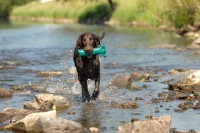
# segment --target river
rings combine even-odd
[[[0,87],[9,89],[12,85],[21,85],[30,84],[47,80],[54,83],[55,87],[48,91],[56,94],[56,90],[68,85],[67,80],[75,78],[66,74],[67,69],[74,65],[72,58],[73,51],[77,37],[84,32],[91,32],[100,35],[105,31],[106,35],[101,44],[106,46],[107,53],[107,57],[100,57],[101,65],[101,94],[105,95],[106,99],[93,102],[87,104],[78,102],[80,98],[80,86],[76,84],[72,86],[71,91],[67,94],[60,94],[67,98],[70,104],[70,109],[58,112],[58,116],[81,123],[85,127],[97,127],[103,132],[108,133],[117,132],[118,126],[130,121],[133,118],[138,118],[144,120],[146,115],[151,115],[155,117],[168,114],[172,116],[171,128],[188,131],[189,129],[200,130],[199,125],[200,111],[192,109],[179,113],[173,111],[181,101],[177,101],[166,103],[162,103],[143,105],[144,101],[139,101],[139,108],[135,109],[114,109],[109,106],[114,102],[126,102],[134,99],[139,96],[145,98],[145,100],[150,100],[150,97],[145,97],[145,93],[156,97],[158,93],[164,90],[168,86],[163,84],[152,82],[143,83],[137,82],[138,86],[147,85],[147,87],[141,91],[131,91],[126,89],[108,90],[106,88],[111,78],[117,73],[129,74],[139,68],[161,75],[166,75],[167,71],[178,68],[186,68],[199,69],[200,64],[199,55],[195,55],[193,51],[185,51],[179,52],[169,49],[150,48],[148,46],[166,44],[175,44],[179,47],[184,48],[193,41],[188,38],[177,38],[170,32],[166,32],[151,28],[137,28],[122,26],[88,25],[74,24],[35,23],[30,22],[12,22],[0,24],[0,66],[7,64],[13,67],[0,70]],[[16,108],[23,109],[23,103],[32,100],[37,92],[33,92],[31,95],[25,96],[14,95],[12,98],[0,98],[0,111],[6,108]],[[54,70],[66,73],[59,77],[37,77],[35,73],[42,71],[55,71]],[[155,113],[155,109],[162,104],[164,108],[159,108],[160,113]],[[69,111],[74,111],[75,115],[66,114]],[[114,66],[110,65],[114,62]],[[91,91],[94,88],[90,87]]]

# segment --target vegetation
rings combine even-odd
[[[0,0],[0,18],[7,18],[10,14],[12,10],[13,7],[16,6],[27,4],[29,2],[34,0]]]
[[[126,0],[126,2],[118,0],[116,0],[118,4],[118,5],[112,17],[113,19],[118,20],[122,22],[130,22],[135,21],[139,23],[142,23],[147,22],[151,25],[156,26],[156,25],[165,24],[177,27],[181,27],[187,24],[189,24],[193,25],[195,20],[196,22],[199,18],[198,13],[199,15],[200,7],[200,1],[198,0],[147,0]]]
[[[177,27],[181,27],[188,24],[193,25],[195,21],[199,21],[200,1],[198,0],[125,0],[127,1],[119,0],[55,0],[51,2],[42,3],[38,0],[5,0],[0,0],[0,16],[4,15],[5,16],[12,15],[10,16],[31,17],[36,17],[59,18],[67,18],[76,19],[80,21],[80,22],[85,20],[92,19],[98,19],[103,21],[111,19],[124,23],[136,22],[139,23],[147,23],[152,26],[157,26],[163,24]],[[14,8],[11,13],[11,9],[10,5],[21,5]],[[22,5],[26,3],[31,1],[35,1],[28,4]],[[12,2],[15,1],[15,4]]]
[[[175,1],[171,0],[168,4],[169,4],[169,10],[167,14],[168,18],[171,23],[177,27],[181,27],[187,24],[193,25],[195,21],[198,21],[200,17],[199,16],[198,14],[200,13],[200,1],[198,0],[179,0]]]
[[[91,18],[106,19],[110,17],[111,17],[111,9],[108,3],[107,4],[107,0],[102,0],[97,2],[95,1],[87,2],[80,0],[72,0],[68,2],[59,1],[55,1],[44,3],[37,2],[18,7],[14,9],[11,15],[13,16],[30,17],[40,17],[57,18],[61,18],[78,19],[79,21],[84,20]]]

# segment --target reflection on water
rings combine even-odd
[[[100,117],[100,111],[96,106],[89,103],[90,104],[86,104],[82,105],[82,109],[80,113],[80,117],[77,121],[81,123],[81,125],[83,125],[85,127],[98,127],[99,129],[100,125],[101,122],[100,121],[99,115]]]
[[[200,61],[198,55],[194,55],[194,51],[177,52],[167,49],[150,49],[148,46],[162,44],[175,44],[179,47],[184,47],[189,44],[192,40],[184,38],[176,38],[170,33],[161,31],[154,29],[138,28],[134,28],[118,26],[114,27],[106,26],[70,24],[53,24],[18,22],[10,22],[8,23],[0,24],[0,88],[9,88],[14,85],[25,85],[31,83],[43,83],[47,82],[51,83],[48,92],[53,93],[62,92],[62,95],[66,97],[70,103],[70,110],[74,111],[76,115],[68,115],[67,110],[59,112],[59,116],[79,122],[85,127],[99,127],[102,131],[109,132],[115,132],[119,125],[125,122],[129,122],[131,118],[136,117],[140,119],[145,119],[145,115],[151,114],[154,116],[158,116],[166,114],[172,115],[172,127],[176,127],[187,131],[190,129],[198,130],[199,111],[189,110],[179,114],[175,113],[173,110],[180,101],[171,103],[161,103],[153,105],[144,105],[144,101],[137,101],[140,103],[140,107],[136,110],[126,109],[114,109],[109,106],[114,102],[125,102],[133,100],[137,97],[145,97],[147,102],[151,98],[144,94],[150,94],[156,97],[159,92],[166,88],[166,85],[158,84],[154,82],[146,83],[140,83],[137,85],[147,85],[148,87],[142,91],[116,90],[107,90],[106,87],[113,76],[117,73],[121,73],[130,74],[130,72],[140,70],[158,74],[166,73],[169,70],[177,68],[188,68],[199,69]],[[78,77],[67,74],[67,69],[73,65],[72,56],[76,40],[79,35],[85,32],[91,32],[100,35],[105,31],[106,35],[101,44],[106,46],[107,54],[106,58],[100,56],[101,66],[101,93],[107,97],[103,100],[99,100],[93,103],[84,104],[77,100],[77,96],[80,100],[80,87],[79,83],[71,84],[67,81],[73,80]],[[11,98],[0,99],[0,111],[7,107],[14,108],[23,108],[23,103],[34,99],[36,92],[28,96],[14,96]],[[36,73],[40,71],[58,71],[63,71],[63,75],[59,77],[36,77]],[[155,113],[154,110],[156,107],[160,107],[161,104],[165,107],[160,108],[160,113]],[[92,92],[92,82],[90,88]],[[170,108],[170,110],[165,110],[166,108]],[[189,125],[185,123],[193,123]]]

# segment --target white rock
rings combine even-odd
[[[73,66],[69,68],[67,72],[67,73],[72,75],[77,74],[77,71],[75,66]]]

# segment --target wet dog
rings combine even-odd
[[[92,53],[94,48],[99,46],[101,42],[105,35],[105,32],[102,32],[104,33],[100,36],[96,36],[98,35],[91,33],[87,33],[81,34],[78,38],[76,42],[76,46],[75,46],[73,58],[78,75],[78,79],[81,85],[82,91],[82,98],[84,103],[87,99],[87,101],[94,100],[97,98],[98,98],[99,93],[100,77],[100,68],[99,55],[93,55],[82,57],[78,57],[77,52],[78,49],[83,49],[85,53]],[[89,79],[94,80],[95,82],[95,88],[93,92],[91,98],[88,89],[87,80]]]

